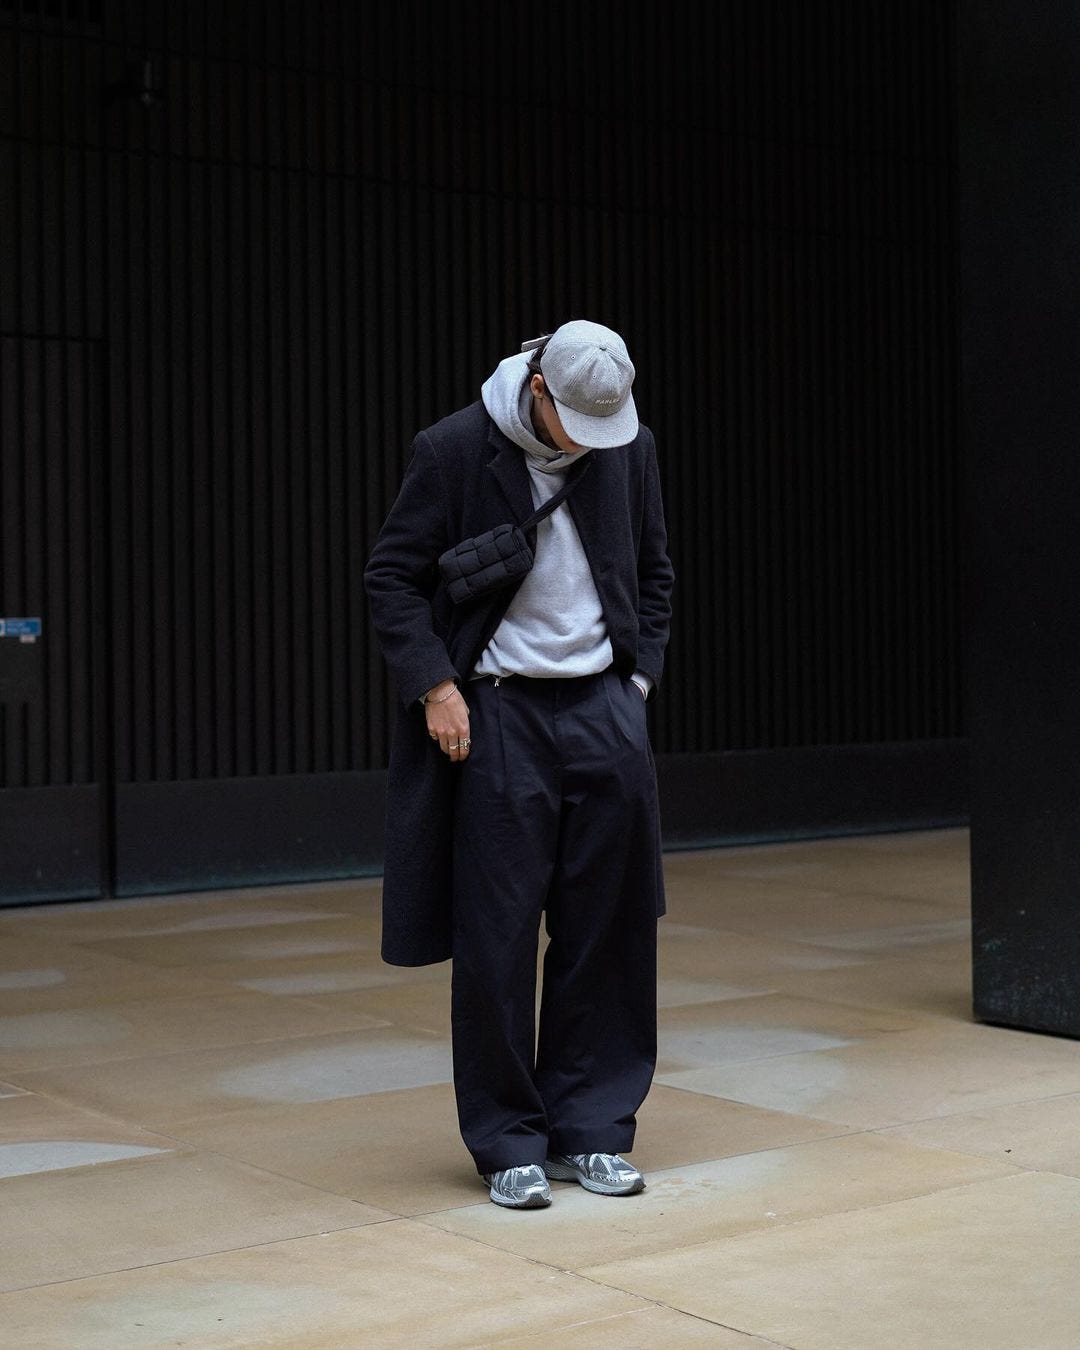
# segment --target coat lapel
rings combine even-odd
[[[595,575],[597,565],[611,557],[610,522],[611,502],[618,499],[615,487],[609,480],[612,467],[611,450],[599,448],[590,450],[582,467],[589,471],[567,502],[589,561],[594,568],[594,579],[599,583],[601,578]]]
[[[487,469],[493,473],[514,514],[515,523],[527,518],[534,510],[528,471],[525,463],[523,450],[512,442],[491,422],[489,430],[489,439],[498,451],[488,462]]]
[[[515,522],[519,523],[534,512],[530,478],[523,449],[511,441],[491,422],[488,437],[498,452],[488,461],[488,470],[492,472],[513,512]],[[603,459],[604,451],[591,450],[580,466],[571,467],[570,474],[583,476],[585,480],[574,491],[570,505],[576,521],[586,525],[590,535],[601,539],[606,496],[603,481],[608,464]]]

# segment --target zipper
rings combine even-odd
[[[495,677],[494,682],[494,687],[499,687],[501,682],[501,677]]]

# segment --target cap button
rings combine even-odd
[[[603,351],[607,351],[607,345],[605,344],[599,344],[599,350]]]

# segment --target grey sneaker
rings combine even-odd
[[[618,1154],[594,1153],[583,1155],[554,1154],[546,1160],[544,1167],[547,1177],[557,1180],[577,1181],[587,1190],[603,1195],[632,1195],[644,1190],[646,1183],[642,1174]]]
[[[522,1209],[545,1207],[551,1204],[551,1195],[544,1169],[537,1163],[484,1174],[483,1179],[490,1187],[490,1197],[493,1202],[502,1206]]]

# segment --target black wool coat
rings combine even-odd
[[[461,766],[452,762],[429,736],[420,696],[445,679],[457,678],[468,701],[467,680],[521,582],[455,606],[448,594],[436,562],[440,554],[460,541],[508,522],[520,523],[534,510],[524,451],[499,431],[480,400],[417,433],[402,484],[365,566],[364,579],[373,624],[399,696],[388,770],[383,903],[382,959],[406,967],[439,962],[451,956],[453,792]],[[669,632],[674,574],[669,557],[654,437],[643,424],[635,440],[625,447],[592,449],[567,473],[583,477],[568,501],[601,601],[616,670],[625,676],[639,669],[653,678],[652,697],[660,685]],[[666,912],[661,884],[658,914]]]

